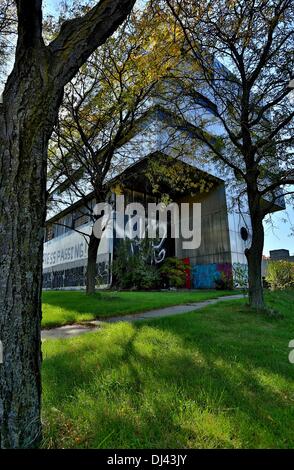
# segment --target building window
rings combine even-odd
[[[80,214],[79,216],[75,217],[73,225],[73,228],[77,228],[88,223],[90,220],[90,216],[87,214]]]

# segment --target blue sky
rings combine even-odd
[[[265,241],[264,254],[268,255],[269,250],[283,248],[288,249],[290,253],[294,254],[294,237],[290,236],[291,230],[291,224],[288,222],[283,222],[282,219],[289,218],[294,225],[294,208],[287,206],[287,215],[284,211],[274,214],[272,218],[273,225],[269,224],[265,224]],[[57,11],[60,4],[60,0],[45,0],[44,3],[45,11],[51,14],[53,14]]]
[[[45,0],[44,3],[44,7],[45,11],[51,14],[54,14],[58,8],[58,7],[60,4],[60,0]]]
[[[288,205],[287,209],[287,213],[284,211],[274,214],[272,218],[273,220],[273,226],[265,224],[265,241],[264,254],[268,255],[269,250],[282,248],[287,249],[294,255],[294,236],[290,236],[291,230],[291,226],[290,222],[285,223],[281,219],[289,218],[294,226],[294,209]]]

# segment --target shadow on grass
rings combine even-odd
[[[211,306],[204,311],[171,318],[134,324],[120,324],[108,326],[104,331],[87,335],[78,339],[59,342],[47,342],[45,346],[44,377],[44,392],[45,446],[58,447],[154,448],[216,447],[294,447],[294,391],[293,387],[294,369],[287,359],[287,337],[294,325],[293,319],[288,316],[285,322],[274,322],[248,314],[234,304],[227,302],[220,307]]]

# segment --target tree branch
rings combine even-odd
[[[131,10],[134,5],[136,0],[99,0],[101,1],[84,16],[67,21],[62,26],[60,32],[56,39],[49,44],[49,49],[53,55],[54,59],[54,66],[62,86],[71,80],[81,66],[95,50],[99,46],[105,42],[108,37],[112,35],[117,28],[124,20]]]
[[[39,44],[43,44],[42,33],[42,0],[16,0],[17,7],[18,25],[18,33],[17,54],[23,51],[23,49],[27,49],[35,46]]]

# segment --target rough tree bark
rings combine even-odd
[[[264,239],[263,216],[261,212],[260,204],[257,187],[257,183],[252,183],[253,188],[249,186],[247,190],[248,194],[248,199],[251,222],[252,239],[250,248],[245,250],[248,266],[248,283],[249,305],[253,308],[258,310],[265,309],[265,304],[264,300],[262,276],[262,258],[264,243]]]
[[[84,17],[65,23],[57,39],[49,46],[45,46],[42,37],[42,0],[18,0],[18,41],[14,68],[5,88],[1,112],[0,143],[0,340],[3,346],[3,362],[0,366],[0,448],[23,448],[37,446],[41,438],[41,425],[40,414],[41,392],[40,370],[41,366],[41,342],[40,338],[43,232],[46,208],[46,168],[47,146],[62,98],[63,88],[93,51],[111,35],[128,14],[135,1],[103,0]]]
[[[86,283],[86,294],[90,295],[95,293],[97,272],[97,257],[101,239],[95,236],[93,228],[89,239],[88,250],[87,264]],[[98,172],[96,178],[100,180],[94,184],[95,188],[95,198],[96,204],[105,202],[107,193],[103,188],[102,182],[103,178],[99,177]]]
[[[91,294],[95,293],[96,280],[97,268],[97,256],[100,243],[100,239],[96,238],[92,231],[90,236],[88,248],[87,272],[86,287],[86,292],[87,294]]]

